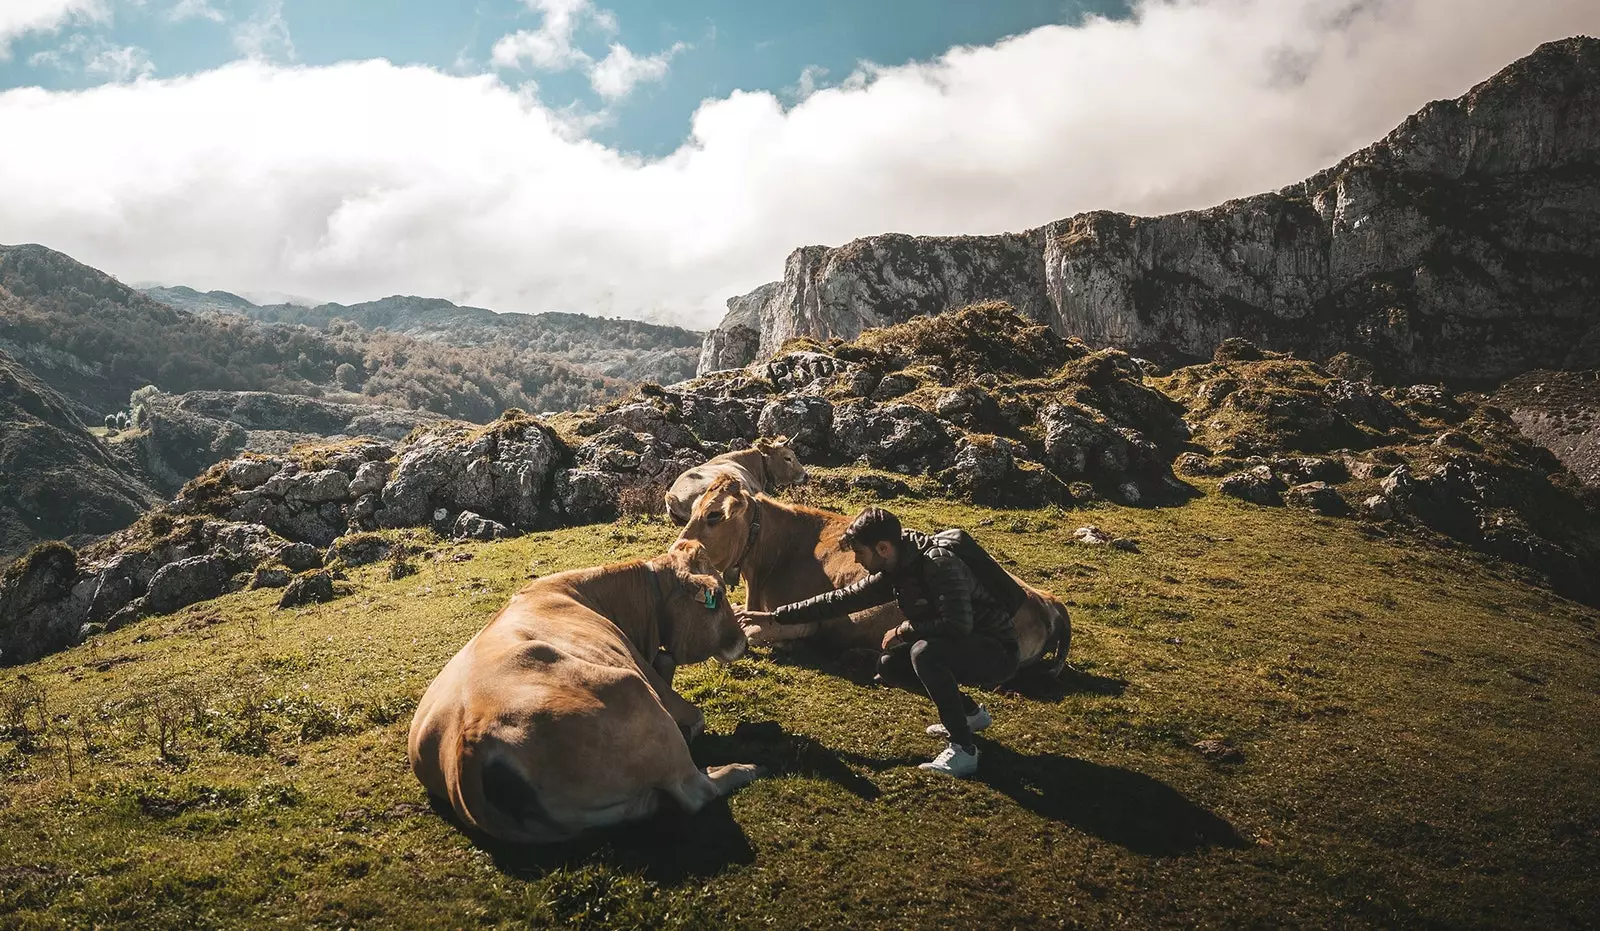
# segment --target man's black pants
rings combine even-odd
[[[887,684],[927,694],[933,701],[953,743],[970,748],[974,743],[974,737],[967,723],[967,716],[976,710],[976,704],[959,689],[960,684],[990,688],[1009,680],[1019,668],[1019,650],[1015,641],[1005,641],[978,634],[957,637],[936,636],[901,642],[883,653],[878,662],[878,675]]]

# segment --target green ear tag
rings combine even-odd
[[[718,601],[717,593],[713,590],[707,589],[704,594],[704,602],[705,606],[708,610],[712,610],[716,609]]]

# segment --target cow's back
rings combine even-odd
[[[761,493],[766,490],[759,477],[739,463],[718,457],[688,470],[679,475],[666,494],[666,498],[669,515],[680,524],[687,523],[694,503],[714,481],[724,475],[736,477],[750,493]]]
[[[549,597],[520,597],[456,654],[430,685],[416,709],[408,745],[414,772],[431,795],[448,801],[461,821],[483,832],[513,842],[555,841],[595,825],[646,815],[656,802],[652,786],[662,772],[681,767],[688,751],[674,724],[638,667],[637,656],[612,623],[575,602]]]

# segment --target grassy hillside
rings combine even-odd
[[[393,582],[385,565],[351,570],[348,596],[318,608],[278,612],[275,591],[245,592],[132,627],[30,666],[0,671],[0,923],[25,926],[304,923],[320,926],[519,925],[544,921],[572,927],[922,925],[939,918],[1006,926],[1205,924],[1580,926],[1594,916],[1600,880],[1600,749],[1588,738],[1600,707],[1598,613],[1556,598],[1465,551],[1364,532],[1360,525],[1207,497],[1179,509],[995,512],[940,501],[898,502],[912,525],[964,525],[1073,607],[1077,631],[1068,679],[986,698],[998,721],[984,736],[981,778],[962,784],[909,768],[937,748],[920,731],[932,708],[909,695],[855,685],[848,665],[790,650],[681,672],[680,689],[709,716],[696,758],[764,762],[775,774],[694,819],[668,818],[546,852],[477,848],[428,806],[404,759],[412,703],[444,662],[529,575],[661,551],[673,532],[654,521],[545,533],[494,544],[439,545],[413,559],[421,571]],[[1140,553],[1069,543],[1072,530],[1088,521],[1139,541]],[[1193,745],[1216,739],[1241,757],[1210,760]]]
[[[326,330],[261,324],[233,313],[189,314],[158,302],[65,255],[37,245],[0,246],[0,345],[78,407],[79,416],[91,423],[126,406],[130,392],[151,384],[171,393],[199,390],[260,390],[430,411],[459,418],[486,422],[509,406],[534,410],[577,409],[618,395],[626,385],[601,375],[578,370],[553,357],[505,345],[465,349],[395,334],[332,326]]]

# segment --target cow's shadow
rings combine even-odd
[[[573,840],[543,845],[515,845],[481,835],[462,824],[445,801],[430,798],[434,811],[460,829],[475,846],[489,854],[500,871],[517,879],[536,880],[557,869],[578,869],[598,863],[611,865],[623,872],[634,873],[664,885],[673,885],[713,876],[735,865],[751,863],[756,857],[741,826],[735,821],[725,798],[715,800],[693,815],[669,805],[649,819],[588,831]]]
[[[790,733],[777,721],[747,722],[738,723],[731,735],[702,735],[693,745],[693,755],[700,766],[711,766],[736,762],[755,763],[764,767],[769,775],[801,775],[833,783],[867,802],[877,799],[882,794],[873,782],[849,766],[849,761],[871,766],[872,761],[829,748],[807,735]]]

